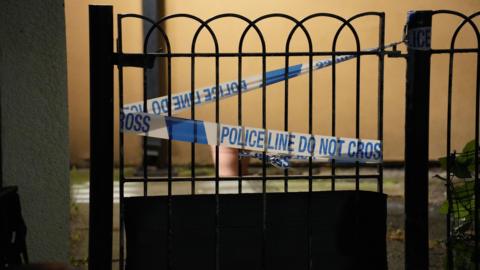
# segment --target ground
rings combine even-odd
[[[394,270],[404,269],[404,210],[403,183],[404,177],[402,169],[384,169],[384,191],[388,196],[387,237],[387,245],[389,269]],[[85,270],[88,242],[88,196],[85,197],[88,192],[88,170],[78,170],[74,169],[71,173],[72,189],[72,207],[71,226],[72,254],[71,263]],[[439,208],[445,197],[445,188],[442,182],[433,176],[440,172],[436,169],[432,169],[430,173],[429,218],[430,244],[430,269],[443,269],[445,250],[444,244],[445,234],[445,216],[439,213]],[[118,269],[118,234],[119,214],[118,203],[114,203],[114,218],[113,269]],[[179,183],[174,186],[174,194],[188,194],[190,190],[190,183]],[[139,186],[131,185],[125,187],[127,196],[141,195],[142,190]],[[149,185],[149,194],[165,194],[165,185]],[[212,193],[212,183],[197,184],[197,193]],[[353,189],[355,184],[350,181],[337,181],[337,189]],[[361,189],[368,190],[375,190],[376,186],[375,181],[366,181],[361,183]],[[303,181],[298,181],[290,186],[290,190],[305,190],[307,183]],[[282,191],[283,183],[271,183],[267,186],[269,191]],[[214,173],[211,167],[197,168],[197,175],[206,175]],[[314,189],[327,190],[330,186],[330,182],[319,182],[314,184]],[[180,176],[189,176],[189,168],[177,167],[175,173]],[[230,185],[221,185],[221,192],[236,192],[237,187]],[[249,187],[251,191],[257,191],[261,183],[252,183]],[[314,170],[314,174],[329,173],[329,169]],[[261,174],[261,168],[254,168],[249,171],[255,174]],[[127,169],[125,174],[135,174],[135,169]],[[269,169],[268,174],[279,173],[274,169]],[[340,170],[340,173],[351,173],[348,171]],[[305,170],[296,169],[299,174]],[[119,173],[116,171],[116,178]]]

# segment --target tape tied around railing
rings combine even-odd
[[[242,151],[240,152],[239,153],[239,157],[240,159],[245,158],[253,158],[261,160],[267,160],[265,161],[280,169],[287,169],[291,166],[289,161],[290,157],[288,156],[270,155],[257,152],[252,152]]]
[[[347,162],[380,163],[382,159],[382,141],[376,140],[336,137],[265,129],[221,124],[197,120],[192,120],[137,112],[125,111],[120,114],[120,128],[122,132],[135,134],[143,136],[200,144],[217,145],[233,148],[267,153],[271,154],[303,157],[323,161],[329,161],[333,159]]]
[[[240,151],[238,155],[239,159],[246,158],[253,158],[257,159],[261,161],[266,160],[266,162],[272,165],[277,168],[286,170],[290,168],[290,160],[299,161],[307,161],[311,158],[313,162],[314,161],[325,161],[325,159],[315,157],[310,157],[294,155],[279,155],[265,154],[258,152],[244,151]],[[337,164],[347,164],[353,162],[346,160],[337,160]]]

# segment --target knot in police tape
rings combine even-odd
[[[120,116],[120,128],[122,132],[157,138],[200,144],[218,145],[245,150],[255,151],[263,153],[243,152],[239,156],[249,156],[260,159],[265,159],[274,166],[281,168],[288,168],[291,159],[326,161],[335,160],[345,162],[380,163],[382,159],[382,146],[381,141],[355,138],[348,138],[325,136],[264,129],[249,127],[227,125],[197,120],[192,120],[166,116],[171,108],[171,114],[175,114],[195,106],[207,104],[219,100],[257,89],[308,73],[311,70],[319,70],[330,66],[334,63],[340,63],[355,58],[357,55],[344,55],[329,59],[314,61],[311,66],[307,63],[291,66],[266,72],[264,80],[263,75],[252,76],[240,81],[234,80],[216,85],[183,92],[171,96],[171,107],[169,103],[169,97],[165,96],[146,100],[147,109],[143,107],[144,102],[131,103],[124,106]],[[384,48],[392,47],[402,42],[397,42],[384,46]],[[379,47],[365,51],[379,51]]]
[[[283,156],[271,155],[255,152],[249,152],[241,151],[239,154],[239,158],[245,158],[250,157],[255,158],[261,160],[267,160],[265,161],[280,169],[288,169],[290,165],[289,164],[289,159],[292,157],[287,156]]]

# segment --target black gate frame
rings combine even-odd
[[[418,30],[423,37],[415,36],[408,37],[406,109],[405,164],[405,211],[406,215],[405,230],[405,249],[406,269],[428,269],[429,264],[428,221],[428,179],[429,161],[428,157],[429,135],[430,68],[430,61],[433,56],[443,54],[449,54],[449,64],[447,110],[446,156],[449,157],[456,154],[451,148],[452,120],[452,94],[454,58],[455,54],[477,54],[476,80],[475,123],[475,139],[476,145],[474,153],[475,157],[474,192],[475,199],[474,216],[474,252],[476,260],[475,269],[480,269],[480,224],[479,220],[480,202],[479,159],[479,136],[480,72],[480,32],[473,19],[480,16],[480,11],[469,16],[450,10],[438,10],[436,11],[419,11],[410,13],[407,28],[410,34]],[[432,18],[436,15],[449,15],[462,19],[452,36],[450,48],[431,49]],[[449,184],[447,180],[447,199],[450,205],[446,219],[446,233],[447,269],[454,269],[454,257],[452,243],[452,215],[451,194]],[[477,48],[456,48],[456,42],[458,35],[465,25],[469,25],[474,32],[477,42]],[[447,162],[447,179],[453,174],[452,162]],[[424,43],[421,49],[418,46],[419,41]]]
[[[219,53],[216,41],[216,53],[196,53],[178,54],[169,52],[160,53],[123,54],[120,41],[118,45],[118,53],[113,52],[113,11],[111,6],[90,6],[91,114],[91,149],[89,269],[111,269],[112,254],[113,168],[113,65],[119,66],[120,98],[120,109],[123,105],[123,77],[122,68],[126,66],[140,67],[145,69],[152,65],[155,57],[162,56],[167,58],[169,77],[170,71],[171,59],[175,57],[192,57],[192,74],[194,74],[194,57],[216,57],[216,84],[219,84],[218,66],[220,57],[238,57],[240,62],[242,57],[262,57],[264,80],[266,70],[265,57],[285,56],[287,68],[289,56],[308,56],[311,64],[313,56],[324,55],[334,57],[340,55],[357,55],[356,136],[360,138],[359,95],[360,91],[359,84],[360,55],[375,55],[379,56],[378,123],[378,139],[383,140],[383,65],[385,55],[397,55],[384,49],[384,14],[372,12],[360,14],[347,20],[331,14],[322,13],[321,16],[331,16],[344,22],[337,33],[331,52],[313,52],[310,41],[310,51],[306,53],[293,53],[288,51],[281,53],[267,53],[263,44],[263,53]],[[428,269],[428,195],[428,122],[429,76],[429,62],[432,54],[449,53],[452,61],[454,53],[476,53],[480,55],[479,49],[454,49],[456,33],[450,49],[431,50],[416,50],[409,48],[408,54],[407,77],[406,157],[405,195],[406,227],[406,269]],[[348,52],[335,51],[336,38],[344,27],[348,26],[356,37],[355,30],[350,26],[350,21],[366,15],[378,16],[380,20],[379,50],[370,52],[360,51],[360,45],[357,37],[357,50]],[[312,190],[312,180],[317,179],[331,179],[331,188],[335,191],[335,178],[355,179],[356,190],[360,190],[360,178],[377,178],[378,193],[383,191],[383,164],[378,165],[378,174],[370,175],[360,175],[358,162],[355,175],[335,175],[335,161],[332,162],[332,176],[312,176],[312,160],[309,159],[309,194]],[[145,165],[143,178],[127,179],[121,169],[120,180],[120,193],[123,198],[123,183],[128,182],[144,182],[144,195],[147,195],[147,181],[165,181],[169,183],[169,198],[171,193],[171,181],[192,181],[192,193],[195,192],[195,165],[192,166],[192,177],[187,179],[172,179],[171,141],[168,141],[168,177],[149,179]],[[213,179],[205,178],[206,181],[215,181],[216,193],[218,195],[220,180],[232,181],[263,180],[263,194],[266,194],[266,180],[285,180],[285,191],[288,191],[288,180],[305,178],[290,175],[286,172],[282,177],[266,176],[266,161],[263,160],[262,177],[219,177],[218,165]],[[469,17],[453,11],[425,11],[416,13],[409,22],[409,30],[418,27],[428,27],[431,23],[431,15],[446,13],[462,17],[467,22],[474,27],[478,38],[478,31],[470,20],[478,14]],[[335,136],[335,63],[332,67],[333,91],[332,129]],[[284,17],[292,21],[308,35],[301,22],[281,13],[261,17],[257,21],[272,16]],[[312,69],[310,72],[309,133],[312,129]],[[263,87],[262,110],[263,128],[266,128],[266,88]],[[119,40],[121,40],[121,22],[123,18],[132,17],[149,20],[139,15],[128,14],[118,16]],[[478,103],[479,91],[477,74],[476,132],[475,138],[478,143],[479,108]],[[235,14],[225,14],[212,18],[212,21],[226,15],[246,20],[257,31],[255,24],[245,18]],[[123,168],[123,135],[120,133],[120,167]],[[208,23],[190,15],[182,15],[198,21],[211,33]],[[477,199],[479,194],[478,166],[477,168],[475,193]],[[123,270],[123,236],[121,236],[121,256],[120,264]],[[478,255],[478,235],[479,225],[476,223],[476,251]],[[150,21],[163,35],[163,31],[158,26],[161,22]],[[216,101],[216,122],[219,122],[219,105]],[[195,164],[195,148],[192,146],[192,164]],[[285,92],[288,96],[288,78],[285,78]],[[171,84],[169,80],[168,87],[168,95],[171,99]],[[479,201],[476,200],[476,217],[478,218]],[[191,115],[195,119],[195,106],[192,106]],[[447,152],[450,153],[450,141],[447,141]],[[285,106],[285,115],[288,115],[288,102]],[[288,130],[288,118],[286,117],[285,130]],[[239,64],[239,81],[241,78],[241,64]],[[241,109],[241,93],[238,100]],[[450,126],[450,110],[447,118]],[[123,234],[123,218],[120,229]],[[195,86],[192,78],[192,92]],[[478,149],[476,149],[476,159],[478,159]],[[144,109],[147,102],[144,97]],[[218,146],[216,150],[218,163]],[[143,139],[145,147],[147,139]],[[423,143],[420,147],[416,142]],[[449,95],[449,107],[451,102]],[[450,128],[448,134],[450,139]]]

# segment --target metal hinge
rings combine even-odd
[[[112,60],[112,64],[115,65],[126,67],[135,67],[146,68],[150,69],[153,68],[155,60],[155,56],[146,54],[126,53],[113,53]]]

